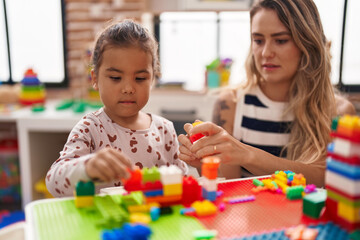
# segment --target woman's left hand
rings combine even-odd
[[[209,122],[205,122],[194,127],[189,131],[189,135],[193,135],[201,132],[205,136],[197,141],[191,146],[190,151],[198,158],[202,158],[208,156],[215,155],[220,158],[222,163],[227,164],[242,165],[243,161],[247,159],[251,156],[252,152],[252,147],[242,143],[238,140],[231,136],[226,130],[219,126],[213,123]]]

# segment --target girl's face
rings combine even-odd
[[[97,75],[92,71],[92,81],[94,89],[99,91],[100,96],[104,106],[104,110],[112,120],[118,123],[126,123],[130,121],[136,120],[139,112],[147,103],[154,76],[153,74],[152,59],[151,54],[147,53],[140,49],[135,47],[126,48],[112,47],[107,49],[103,52],[102,61]]]
[[[252,46],[252,51],[256,67],[266,84],[284,84],[290,86],[291,81],[298,69],[301,56],[301,52],[293,40],[290,32],[282,23],[274,10],[264,9],[260,9],[253,17],[251,26]]]

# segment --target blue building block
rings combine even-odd
[[[23,211],[16,211],[14,212],[13,212],[8,215],[3,216],[1,221],[0,222],[0,229],[6,226],[20,221],[24,221],[25,219],[25,215]]]
[[[327,169],[334,172],[339,174],[345,177],[355,180],[359,180],[360,178],[360,167],[341,162],[336,160],[330,157],[328,157],[327,160]]]
[[[310,225],[307,227],[317,229],[319,233],[316,239],[319,240],[349,240],[350,238],[350,234],[343,229],[342,229],[338,226],[330,222],[326,224]],[[228,240],[286,240],[290,239],[285,235],[285,230],[280,230],[282,231],[276,231],[260,234],[253,235],[244,237],[239,237],[225,239]]]
[[[104,240],[147,240],[150,238],[151,232],[152,234],[151,229],[147,226],[139,224],[133,224],[125,223],[122,228],[118,228],[110,230],[104,230],[101,235],[101,239]]]

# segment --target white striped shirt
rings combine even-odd
[[[287,106],[288,102],[276,102],[269,99],[261,90],[257,85],[245,93],[243,89],[239,89],[237,92],[237,103],[235,113],[233,136],[246,144],[259,148],[276,156],[280,157],[281,151],[284,146],[289,141],[290,133],[290,128],[294,117],[292,113],[285,115],[283,114]]]

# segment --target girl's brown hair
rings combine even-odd
[[[137,47],[146,52],[152,55],[152,64],[155,78],[159,78],[161,76],[159,59],[158,50],[158,44],[154,37],[144,27],[137,23],[131,20],[124,20],[124,21],[112,24],[103,30],[97,39],[95,45],[93,52],[92,59],[92,63],[94,70],[95,74],[97,74],[102,61],[103,52],[107,49],[111,47],[119,47],[124,48],[133,47]]]

